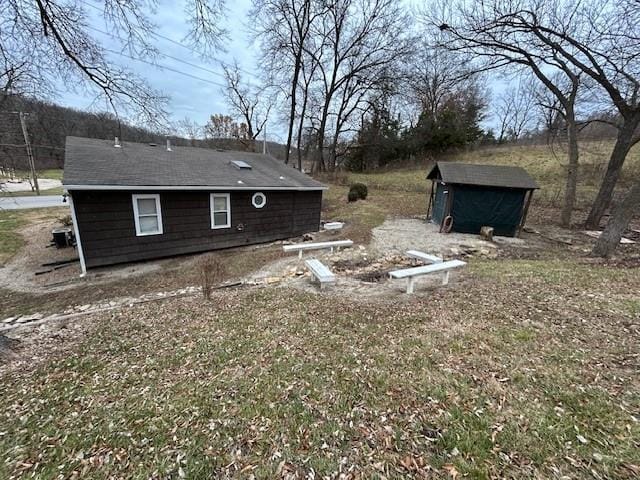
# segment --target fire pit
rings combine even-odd
[[[379,283],[383,282],[388,278],[388,274],[390,270],[375,270],[371,271],[362,273],[355,275],[355,278],[364,282],[369,283]]]

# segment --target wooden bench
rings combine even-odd
[[[443,259],[440,257],[415,250],[410,250],[406,252],[406,255],[413,259],[417,259],[429,264],[442,263]]]
[[[450,270],[461,267],[466,265],[466,262],[458,260],[452,260],[450,261],[436,263],[429,265],[416,267],[389,272],[390,277],[398,279],[405,278],[407,279],[407,293],[410,294],[414,292],[414,284],[416,277],[422,276],[435,273],[444,273],[442,284],[444,285],[448,284]]]
[[[335,283],[336,279],[335,275],[329,270],[329,268],[316,259],[310,259],[305,261],[305,264],[310,271],[313,276],[318,280],[321,289],[323,289],[325,285],[331,283]]]
[[[349,247],[353,245],[353,241],[349,240],[338,240],[336,241],[323,242],[311,243],[300,243],[292,245],[287,245],[283,246],[284,252],[290,252],[295,251],[299,252],[299,258],[302,258],[302,254],[304,250],[308,250],[329,249],[333,252],[334,248]]]

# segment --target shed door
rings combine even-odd
[[[438,182],[436,188],[433,210],[432,218],[435,223],[440,224],[445,216],[446,209],[449,192],[449,187],[443,183]]]

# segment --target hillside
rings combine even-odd
[[[247,143],[234,138],[189,139],[174,135],[168,136],[160,132],[134,126],[120,121],[112,113],[82,111],[38,100],[16,97],[9,97],[0,104],[0,170],[14,170],[19,172],[28,169],[28,163],[18,111],[24,112],[37,170],[63,168],[65,136],[73,136],[104,139],[112,139],[117,136],[123,141],[164,143],[166,138],[170,138],[174,145],[193,146],[208,148],[223,148],[229,150],[247,150]],[[276,158],[283,159],[286,151],[285,146],[275,142],[267,142],[267,151]],[[262,151],[262,141],[255,141],[255,151]]]
[[[541,188],[534,198],[537,204],[556,206],[561,205],[565,178],[566,146],[561,144],[551,145],[509,145],[490,147],[445,155],[437,160],[485,164],[514,165],[523,167],[536,179]],[[596,193],[607,163],[613,144],[613,140],[599,140],[581,142],[578,196],[578,208],[584,208],[591,202]],[[406,191],[417,192],[427,191],[429,184],[425,178],[426,174],[432,163],[409,166],[404,168],[375,173],[349,174],[349,181],[360,181],[376,188],[396,190],[400,187]],[[627,159],[620,183],[622,187],[627,186],[632,178],[640,177],[640,145],[635,145]]]

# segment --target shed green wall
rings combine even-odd
[[[515,236],[521,219],[527,190],[495,187],[483,187],[467,185],[450,186],[453,190],[451,214],[453,218],[453,231],[464,233],[479,233],[482,226],[490,226],[494,228],[494,234],[504,236]]]

